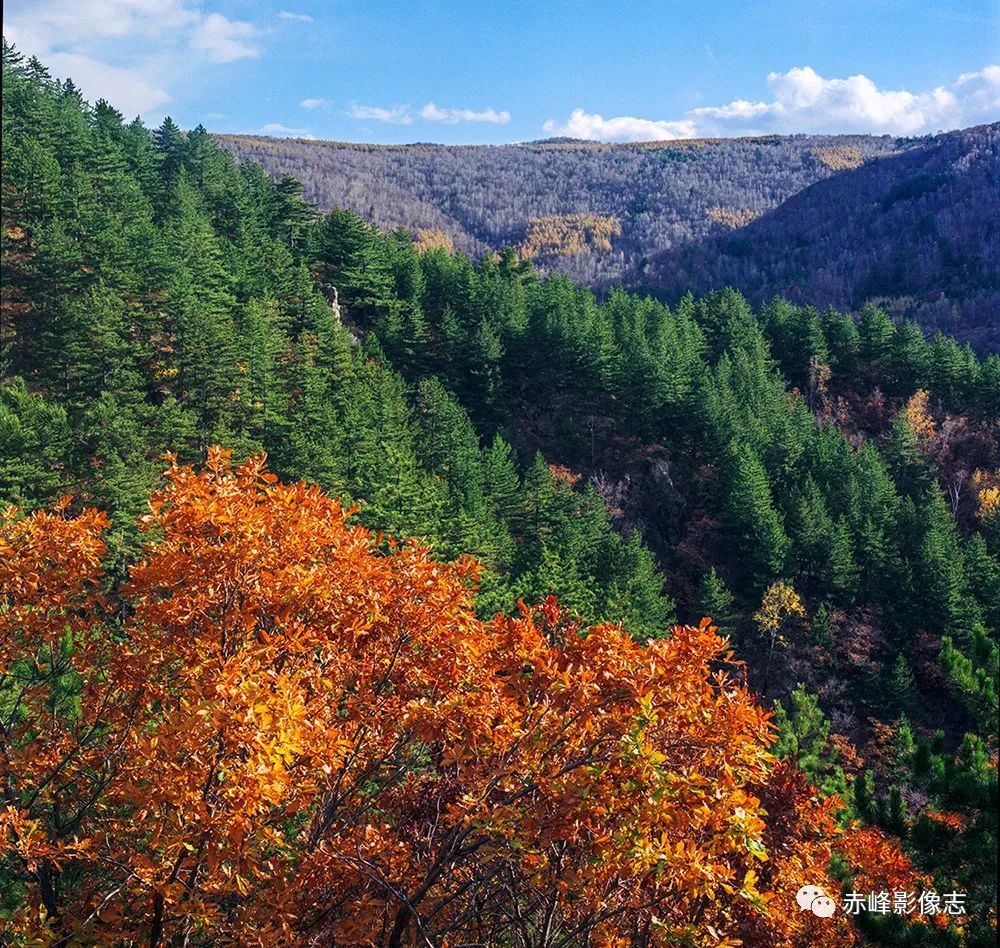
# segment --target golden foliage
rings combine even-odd
[[[979,511],[980,517],[984,518],[992,516],[1000,511],[1000,487],[988,487],[981,491],[979,495],[980,505]]]
[[[848,919],[822,920],[796,910],[793,897],[803,880],[836,890],[826,871],[836,830],[832,801],[820,802],[800,774],[770,757],[770,719],[747,690],[720,670],[732,657],[708,620],[642,647],[615,625],[582,629],[551,599],[514,617],[476,618],[470,589],[479,569],[470,559],[443,566],[418,544],[382,546],[315,486],[279,484],[258,457],[231,471],[227,452],[212,449],[205,472],[172,466],[143,523],[149,542],[123,587],[102,594],[105,516],[90,510],[69,519],[66,505],[22,519],[9,511],[0,525],[0,690],[7,806],[0,812],[0,832],[25,881],[23,895],[4,924],[16,944],[369,944],[512,943],[521,924],[594,945],[830,946],[854,943]],[[788,588],[769,591],[767,624],[796,609],[797,598]]]
[[[563,465],[549,464],[548,467],[549,472],[554,482],[562,484],[568,487],[572,487],[580,481],[581,475],[575,472],[571,469]]]
[[[821,396],[825,396],[827,394],[829,382],[832,377],[832,370],[830,365],[823,362],[817,355],[811,355],[809,363],[809,389],[814,393]]]
[[[972,482],[978,494],[978,514],[981,519],[986,519],[1000,514],[1000,470],[988,471],[977,469],[972,476]]]
[[[936,432],[935,426],[929,412],[929,396],[925,390],[920,389],[913,394],[908,401],[905,409],[907,426],[915,438],[919,441],[927,440],[933,437]]]
[[[433,249],[440,249],[450,253],[454,250],[454,244],[452,238],[445,232],[438,228],[417,228],[414,241],[414,249],[421,254]]]
[[[769,637],[777,641],[781,641],[781,632],[790,618],[805,618],[805,612],[800,597],[791,585],[781,580],[772,583],[764,594],[760,608],[753,616],[761,635]]]
[[[822,165],[835,171],[851,170],[860,166],[865,162],[860,149],[855,146],[831,146],[814,149],[812,153]]]
[[[585,213],[570,214],[531,218],[528,223],[527,233],[519,248],[522,259],[533,259],[539,255],[566,256],[588,251],[609,252],[612,248],[612,238],[621,235],[621,223],[617,218]]]
[[[761,212],[753,209],[745,209],[714,207],[706,210],[707,216],[716,223],[731,229],[735,229],[745,226],[760,216]]]

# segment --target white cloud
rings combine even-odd
[[[420,114],[425,120],[450,124],[456,124],[460,122],[480,122],[498,124],[508,124],[511,119],[511,113],[507,111],[500,111],[490,108],[478,111],[469,109],[447,108],[443,109],[439,108],[433,103],[429,102],[421,109]]]
[[[498,111],[492,108],[481,110],[450,108],[440,108],[431,102],[427,102],[419,111],[419,117],[427,121],[449,124],[456,124],[462,122],[481,122],[499,124],[505,124],[511,121],[511,114],[506,111]],[[346,112],[352,118],[377,121],[390,124],[409,125],[413,123],[414,117],[408,105],[396,105],[386,107],[352,104]],[[315,108],[327,104],[326,100],[308,99],[299,104],[306,108]]]
[[[390,107],[383,107],[352,104],[345,113],[354,119],[372,120],[392,124],[410,125],[413,119],[408,106],[402,105],[397,105]]]
[[[127,118],[159,108],[170,101],[170,94],[154,81],[148,80],[140,70],[115,67],[78,53],[49,53],[45,58],[44,63],[53,75],[72,78],[75,84],[93,99],[105,98]]]
[[[674,121],[652,120],[629,116],[620,116],[606,119],[600,114],[586,112],[580,108],[574,109],[569,119],[563,125],[551,120],[544,122],[543,129],[553,135],[610,142],[645,141],[678,138],[690,138],[696,135],[694,123],[690,121]]]
[[[314,18],[310,15],[297,13],[285,10],[281,10],[278,14],[278,18],[283,20],[310,23],[314,22]]]
[[[430,101],[419,110],[419,117],[427,121],[449,124],[456,124],[462,122],[481,122],[499,124],[507,124],[511,119],[511,114],[506,111],[498,111],[492,108],[478,110],[450,108],[442,109]],[[408,105],[396,105],[386,107],[352,104],[345,114],[357,119],[372,120],[391,124],[408,125],[413,124],[414,118]],[[306,108],[312,108],[327,104],[326,100],[310,100],[299,103]]]
[[[21,45],[27,40],[46,48],[98,38],[117,38],[136,35],[152,37],[196,23],[200,17],[199,12],[188,7],[183,0],[91,0],[87,3],[69,3],[58,0],[37,0],[21,5],[17,13],[7,17],[5,32],[14,32],[16,44]]]
[[[211,61],[218,63],[227,63],[243,58],[260,56],[260,50],[248,42],[253,40],[259,31],[249,22],[230,20],[220,14],[212,13],[201,20],[195,28],[191,40],[192,48],[204,52]]]
[[[331,104],[330,100],[323,98],[305,98],[299,103],[301,108],[312,110],[327,107]]]
[[[866,75],[827,79],[808,66],[767,75],[771,98],[761,101],[735,100],[723,105],[692,109],[679,119],[666,120],[621,116],[608,118],[576,108],[564,124],[549,119],[542,128],[550,134],[612,142],[752,134],[807,132],[820,133],[859,133],[913,135],[1000,119],[1000,66],[992,65],[977,72],[962,74],[952,85],[915,93],[905,90],[881,90]]]
[[[995,121],[1000,117],[1000,65],[990,65],[977,72],[962,74],[955,84],[963,101],[965,122],[969,124],[974,124]]]
[[[88,99],[107,98],[128,116],[158,110],[172,99],[168,87],[171,77],[204,62],[226,63],[242,58],[260,55],[254,41],[262,32],[251,23],[205,12],[196,0],[90,0],[72,3],[65,0],[24,0],[5,17],[4,36],[26,54],[38,56],[57,78],[71,77]]]
[[[257,129],[255,134],[266,135],[280,137],[292,137],[313,140],[316,136],[307,128],[292,128],[278,122],[272,122],[264,125]]]

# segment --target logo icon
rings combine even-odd
[[[822,888],[814,885],[803,885],[796,894],[796,901],[801,911],[811,911],[817,916],[823,918],[830,918],[836,913],[836,906],[833,900],[827,896]]]

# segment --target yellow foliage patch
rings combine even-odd
[[[835,171],[850,170],[860,166],[865,162],[860,149],[854,146],[831,146],[813,150],[813,155],[825,166]]]
[[[713,207],[706,211],[707,216],[716,223],[728,228],[735,229],[745,226],[760,216],[760,211],[747,208],[735,208]]]
[[[609,252],[612,248],[612,238],[621,235],[621,224],[618,218],[585,213],[575,213],[532,218],[529,220],[527,233],[519,248],[522,259],[533,259],[540,255],[567,256],[587,251]]]
[[[906,410],[906,418],[908,427],[917,440],[925,440],[933,437],[936,429],[929,412],[929,396],[925,390],[920,389],[911,396],[907,403]]]
[[[761,635],[775,637],[780,641],[780,632],[786,621],[792,617],[805,618],[805,612],[799,596],[792,586],[783,581],[776,581],[769,587],[764,596],[760,608],[753,616]]]
[[[440,249],[450,253],[454,250],[453,239],[445,232],[438,228],[417,228],[414,241],[414,247],[417,252],[422,254],[433,249]]]
[[[972,481],[978,494],[979,508],[978,512],[981,519],[986,519],[996,515],[1000,515],[1000,470],[993,471],[977,470],[972,474]]]

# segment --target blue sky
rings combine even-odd
[[[71,76],[91,99],[106,97],[130,116],[138,113],[152,125],[169,113],[183,127],[373,142],[511,142],[561,134],[612,141],[781,132],[863,132],[913,135],[1000,119],[1000,0],[701,0],[695,3],[637,0],[622,3],[555,0],[547,2],[391,2],[387,0],[6,0],[4,32],[23,52],[38,54],[59,77]]]

